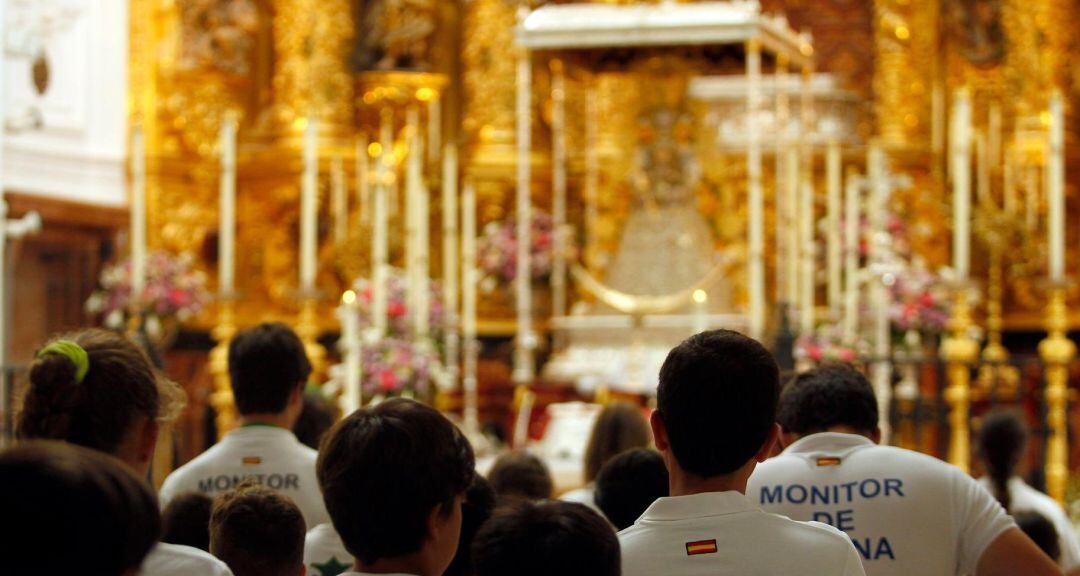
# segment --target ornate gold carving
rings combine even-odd
[[[467,39],[462,49],[463,85],[465,100],[463,127],[474,147],[473,154],[478,160],[487,155],[480,152],[490,147],[511,147],[514,139],[515,86],[514,34],[516,19],[514,4],[503,0],[475,0],[467,4],[463,22],[463,37]],[[512,157],[512,151],[503,151]]]
[[[1046,367],[1046,384],[1047,424],[1049,428],[1045,469],[1048,494],[1064,504],[1069,471],[1068,436],[1068,395],[1069,365],[1076,355],[1076,344],[1067,337],[1068,322],[1065,290],[1059,286],[1053,286],[1050,292],[1050,299],[1046,312],[1048,337],[1039,344],[1039,353]]]

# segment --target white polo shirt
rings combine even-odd
[[[1059,560],[1059,565],[1066,573],[1080,567],[1080,544],[1074,526],[1059,503],[1052,498],[1028,485],[1020,477],[1013,477],[1008,481],[1007,486],[1009,493],[1011,512],[1035,512],[1049,520],[1055,527],[1058,537],[1061,556]],[[979,483],[985,488],[992,493],[992,483],[988,477],[979,478]]]
[[[145,559],[140,570],[140,576],[189,576],[193,575],[208,576],[232,576],[232,573],[226,564],[208,553],[192,547],[158,542]]]
[[[864,574],[860,559],[850,540],[834,528],[813,522],[797,522],[781,516],[764,512],[741,493],[730,491],[660,498],[650,506],[634,525],[618,533],[622,554],[622,575],[627,576],[771,576],[860,576]]]
[[[173,498],[188,492],[196,492],[212,495],[231,490],[242,481],[252,479],[291,498],[302,511],[307,527],[330,522],[317,480],[315,466],[318,452],[300,443],[290,430],[268,425],[251,425],[231,431],[218,443],[168,476],[161,489],[160,500],[163,509]]]
[[[306,534],[303,562],[307,569],[308,576],[336,576],[351,569],[354,563],[354,558],[345,548],[343,542],[330,522],[316,526]]]
[[[847,533],[862,556],[868,576],[912,575],[939,576],[975,573],[979,560],[989,545],[1015,524],[993,497],[973,479],[959,469],[930,456],[890,446],[879,446],[864,436],[835,433],[822,433],[805,436],[777,456],[759,465],[749,480],[747,495],[766,510],[798,520],[814,520],[827,523]]]

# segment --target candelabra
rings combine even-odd
[[[235,298],[228,296],[223,296],[219,299],[218,308],[218,322],[212,333],[217,344],[210,354],[209,366],[213,379],[213,391],[210,396],[210,401],[216,413],[216,426],[219,439],[236,425],[237,413],[228,368],[228,351],[229,345],[237,330],[235,318]]]
[[[969,412],[971,396],[970,387],[971,365],[978,359],[979,345],[969,334],[972,322],[969,300],[969,286],[961,284],[956,287],[953,313],[949,327],[951,335],[946,338],[942,345],[942,355],[947,365],[948,385],[945,391],[945,400],[949,407],[949,424],[951,431],[948,453],[948,461],[967,472],[970,466],[970,445]]]
[[[986,396],[995,391],[999,397],[1014,395],[1019,384],[1019,371],[1016,367],[1007,365],[1010,355],[1002,340],[1003,320],[1004,275],[1003,258],[1006,249],[1022,241],[1022,225],[1015,216],[989,202],[984,202],[976,219],[976,226],[988,252],[988,262],[986,314],[987,343],[982,352],[983,365],[979,369],[976,391],[979,396]]]
[[[1068,323],[1066,301],[1066,287],[1062,282],[1049,286],[1049,302],[1046,310],[1047,336],[1039,345],[1039,354],[1045,366],[1046,382],[1045,396],[1047,407],[1047,422],[1049,430],[1046,455],[1046,479],[1047,493],[1060,502],[1064,503],[1068,475],[1067,426],[1068,366],[1076,354],[1076,346],[1067,336]]]

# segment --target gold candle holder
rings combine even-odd
[[[956,288],[953,314],[949,326],[951,335],[945,339],[942,345],[942,355],[947,364],[948,386],[945,391],[944,398],[949,407],[949,415],[950,439],[948,453],[948,461],[966,472],[970,470],[970,425],[969,421],[971,365],[978,359],[980,345],[968,334],[972,324],[968,286],[962,285]]]
[[[211,333],[218,343],[210,354],[209,366],[213,379],[213,390],[209,399],[216,413],[216,426],[219,439],[223,437],[226,433],[236,427],[237,421],[237,413],[228,368],[228,351],[229,345],[237,330],[235,318],[235,299],[228,297],[222,297],[218,306],[218,323]]]
[[[1067,406],[1068,394],[1068,369],[1077,352],[1076,346],[1067,336],[1068,325],[1066,299],[1066,287],[1058,282],[1049,288],[1049,302],[1046,310],[1047,336],[1039,345],[1039,354],[1045,366],[1046,382],[1047,423],[1049,430],[1047,445],[1045,470],[1047,494],[1064,504],[1068,477]]]

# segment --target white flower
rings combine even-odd
[[[104,321],[107,327],[113,329],[119,329],[123,327],[124,317],[122,310],[117,309],[108,314]]]

